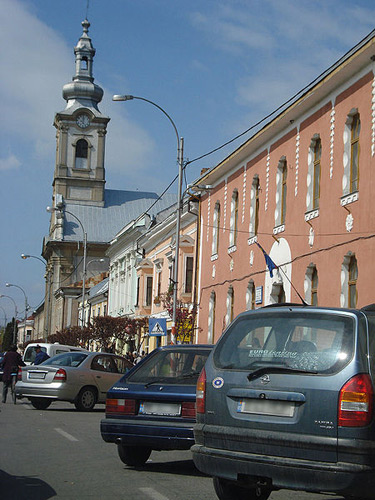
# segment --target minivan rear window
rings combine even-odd
[[[219,342],[214,355],[214,363],[218,368],[247,370],[252,371],[266,366],[283,367],[320,373],[333,373],[342,369],[350,360],[353,354],[355,323],[354,317],[321,312],[317,313],[300,311],[276,312],[268,310],[263,312],[253,313],[239,317],[232,324]]]

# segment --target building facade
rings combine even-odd
[[[375,271],[375,219],[372,207],[372,198],[375,187],[375,40],[372,34],[340,60],[227,158],[200,178],[195,185],[210,184],[210,191],[201,194],[200,270],[199,279],[199,342],[215,342],[233,317],[242,311],[280,302],[295,302],[340,307],[361,307],[375,301],[371,279]],[[277,268],[267,267],[265,257],[270,258]]]

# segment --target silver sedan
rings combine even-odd
[[[52,402],[58,400],[72,402],[79,411],[89,411],[93,409],[96,403],[104,403],[108,389],[125,373],[133,366],[127,359],[120,356],[108,353],[88,352],[68,352],[54,356],[39,365],[22,367],[19,372],[16,387],[16,398],[27,397],[36,410],[47,409]]]

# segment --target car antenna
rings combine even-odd
[[[310,304],[307,304],[305,300],[302,297],[296,288],[293,284],[292,282],[284,271],[281,266],[278,266],[278,268],[284,275],[288,281],[291,285],[293,289],[296,293],[304,306],[308,306]]]

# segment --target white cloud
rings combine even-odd
[[[0,158],[0,171],[5,170],[11,170],[19,168],[21,164],[17,157],[12,154],[5,158]]]

